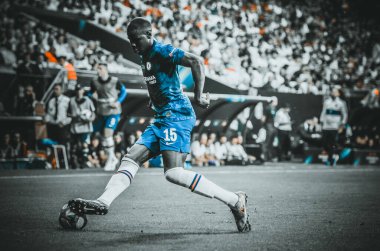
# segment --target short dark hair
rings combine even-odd
[[[130,22],[128,26],[127,31],[128,36],[138,33],[151,32],[152,30],[152,26],[150,21],[145,18],[141,17],[136,17],[138,18],[135,18]]]

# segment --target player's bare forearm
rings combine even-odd
[[[202,60],[197,56],[193,54],[186,52],[183,58],[182,57],[181,65],[185,66],[186,67],[190,67],[191,69],[194,82],[194,97],[196,104],[204,108],[208,108],[210,101],[209,102],[209,97],[208,95],[205,97],[202,95],[204,87],[205,79],[205,75],[204,66]]]
[[[200,99],[203,91],[205,79],[204,66],[201,59],[197,56],[193,54],[186,52],[183,58],[182,57],[181,65],[191,68],[192,74],[194,80],[195,88],[194,86],[194,91],[195,99],[198,100]]]

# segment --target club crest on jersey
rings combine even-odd
[[[151,63],[149,62],[146,63],[146,68],[148,71],[151,70]]]

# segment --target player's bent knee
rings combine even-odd
[[[141,166],[141,163],[139,162],[137,157],[135,153],[134,155],[132,152],[132,154],[128,152],[128,153],[124,155],[121,161],[125,160],[126,161],[131,161],[135,163],[137,164],[135,165]]]
[[[146,146],[138,144],[134,144],[124,157],[126,157],[133,160],[134,161],[140,166],[151,157],[150,151]]]
[[[137,170],[135,171],[137,171],[139,167],[139,165],[134,159],[130,158],[126,155],[124,155],[124,156],[121,160],[121,164],[118,170],[122,170],[128,167],[134,167],[132,168]]]

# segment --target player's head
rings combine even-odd
[[[141,55],[145,53],[145,52],[149,50],[152,44],[152,28],[151,24],[147,19],[140,17],[133,19],[129,24],[127,30],[127,34],[134,52]]]
[[[108,71],[107,64],[103,62],[99,62],[96,68],[96,69],[99,77],[105,80],[106,79],[108,78]]]

